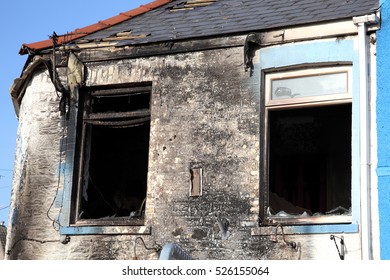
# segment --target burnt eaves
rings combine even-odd
[[[99,22],[85,27],[79,28],[71,32],[56,37],[56,45],[59,46],[69,43],[84,37],[88,35],[105,29],[143,14],[173,1],[171,0],[156,0],[149,3],[141,6],[135,9],[125,12],[119,14],[108,19],[99,21]],[[51,39],[28,44],[23,44],[19,52],[20,55],[27,54],[34,54],[39,52],[53,47],[53,41],[54,40]]]

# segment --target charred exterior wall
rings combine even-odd
[[[148,184],[145,217],[145,225],[151,227],[151,234],[141,236],[149,246],[174,242],[181,246],[195,259],[281,259],[314,258],[319,255],[311,250],[318,244],[329,242],[329,235],[308,237],[300,235],[299,240],[309,240],[301,251],[290,250],[281,243],[272,243],[269,236],[253,235],[253,229],[258,227],[259,199],[260,111],[260,73],[245,71],[242,46],[172,55],[86,63],[87,73],[86,86],[108,85],[128,83],[151,82],[152,86]],[[134,256],[134,242],[138,235],[72,235],[68,243],[62,245],[57,218],[67,212],[63,210],[64,170],[74,163],[65,161],[65,152],[74,149],[75,144],[67,140],[68,128],[58,110],[59,98],[46,72],[40,72],[35,75],[28,87],[22,103],[20,114],[11,209],[7,255],[8,259],[131,259],[135,257],[142,259],[155,259],[159,257],[155,252],[146,250],[137,242],[137,256]],[[203,187],[201,196],[189,197],[191,174],[190,169],[195,167],[203,170]],[[338,258],[331,242],[325,255]],[[359,245],[349,247],[350,252],[359,252]],[[357,245],[357,234],[350,237]]]

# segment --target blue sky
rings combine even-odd
[[[19,1],[3,1],[0,10],[0,22],[2,29],[0,51],[0,221],[7,222],[8,218],[13,171],[13,164],[17,131],[17,120],[9,94],[9,89],[14,79],[19,77],[24,66],[27,56],[20,56],[18,52],[23,43],[30,43],[48,39],[52,33],[63,34],[111,17],[123,12],[136,8],[154,0],[74,0],[58,1],[40,0],[36,1],[23,0]]]

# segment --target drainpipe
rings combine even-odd
[[[352,18],[354,23],[358,28],[359,60],[359,83],[360,81],[359,92],[360,134],[360,216],[360,221],[361,229],[360,233],[361,241],[361,256],[363,260],[369,260],[373,259],[372,248],[371,223],[370,185],[370,169],[371,165],[370,154],[370,121],[369,106],[370,102],[369,85],[368,46],[367,33],[367,26],[370,25],[379,23],[379,18],[374,14],[362,16]]]

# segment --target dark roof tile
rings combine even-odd
[[[347,18],[372,13],[372,9],[378,7],[378,0],[255,0],[218,0],[209,6],[197,7],[191,10],[181,10],[173,12],[169,8],[186,1],[184,0],[159,0],[143,6],[134,12],[134,10],[120,15],[138,15],[120,22],[118,18],[102,22],[112,24],[109,26],[97,28],[84,38],[90,40],[101,40],[107,37],[115,36],[118,32],[131,31],[135,34],[150,34],[147,38],[119,42],[118,46],[124,45],[187,39],[203,36],[216,36],[226,34],[246,33],[252,31],[294,26]],[[37,42],[35,46],[37,50],[48,46]],[[117,25],[112,22],[118,20]],[[26,45],[27,49],[32,45]]]

